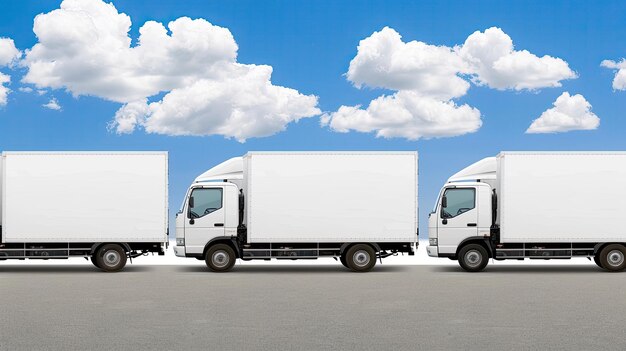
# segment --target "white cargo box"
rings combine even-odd
[[[626,227],[621,223],[626,207],[626,186],[622,183],[626,178],[626,152],[504,152],[498,155],[498,171],[499,222],[501,229],[501,243],[524,242],[626,242]]]
[[[248,230],[248,241],[252,243],[274,242],[417,242],[417,193],[418,157],[417,152],[284,152],[265,153],[253,152],[244,156],[244,171],[246,203],[246,222]]]
[[[0,173],[2,186],[1,217],[3,242],[163,242],[167,241],[168,205],[168,161],[166,152],[3,152]]]

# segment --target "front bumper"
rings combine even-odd
[[[186,253],[185,248],[184,246],[175,246],[173,247],[175,255],[178,257],[186,257]]]
[[[431,245],[427,246],[427,252],[430,257],[439,257],[438,246],[429,246]]]

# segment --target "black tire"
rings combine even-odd
[[[340,257],[340,261],[343,266],[347,268],[349,268],[346,261],[345,256],[346,255],[341,255]]]
[[[127,256],[125,251],[120,245],[114,244],[106,244],[99,248],[96,254],[96,266],[102,270],[106,272],[116,272],[121,270],[125,267],[127,260]]]
[[[357,244],[352,246],[344,252],[344,259],[346,262],[346,266],[353,271],[358,272],[368,272],[375,266],[376,262],[376,253],[373,248],[369,245],[365,244]]]
[[[90,260],[95,267],[100,268],[98,265],[96,258],[95,254],[94,256],[93,254],[90,258]]]
[[[236,256],[234,250],[229,245],[223,244],[217,244],[210,247],[207,251],[205,257],[205,261],[208,267],[214,272],[225,272],[230,270],[234,265],[236,260]]]
[[[599,251],[593,258],[594,261],[597,266],[603,269],[604,269],[604,268],[601,263],[600,260],[600,256]]]
[[[460,249],[458,257],[458,261],[461,267],[465,270],[469,272],[477,272],[483,270],[487,266],[489,257],[486,249],[482,245],[476,244],[469,244]]]
[[[603,248],[600,252],[600,256],[599,260],[603,269],[612,272],[618,272],[623,271],[626,266],[626,247],[622,245],[618,244],[610,244]]]

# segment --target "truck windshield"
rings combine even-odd
[[[190,208],[189,212],[190,218],[199,218],[218,210],[218,209],[222,208],[222,188],[198,188],[193,190],[191,196],[194,200],[194,206]]]
[[[475,189],[471,188],[453,188],[451,189],[447,189],[444,194],[447,200],[447,207],[443,208],[441,214],[442,218],[452,218],[471,210],[475,207]]]

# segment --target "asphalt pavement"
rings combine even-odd
[[[192,265],[169,266],[149,265],[130,265],[121,273],[102,273],[89,264],[65,266],[53,264],[7,265],[0,262],[0,350],[368,350],[626,350],[626,273],[607,273],[594,266],[567,265],[557,266],[490,266],[482,273],[465,273],[457,266],[409,266],[379,265],[371,273],[351,273],[340,265],[239,265],[230,273],[209,273],[202,262]]]

